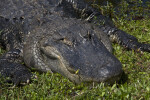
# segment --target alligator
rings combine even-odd
[[[150,52],[150,44],[139,43],[136,38],[130,35],[123,31],[116,28],[110,19],[104,16],[96,9],[91,6],[83,0],[1,0],[0,7],[0,39],[1,47],[7,51],[0,58],[0,70],[1,76],[10,78],[12,82],[16,85],[23,83],[27,83],[31,81],[33,75],[30,71],[35,70],[41,72],[59,73],[67,78],[76,84],[94,82],[100,83],[101,82],[112,84],[119,81],[123,72],[122,66],[119,60],[112,54],[112,50],[111,41],[114,41],[130,49],[143,51]],[[104,21],[106,22],[103,24],[98,24]],[[97,19],[93,19],[96,15]]]

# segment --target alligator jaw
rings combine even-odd
[[[61,74],[69,79],[75,83],[80,84],[78,83],[85,82],[95,82],[99,83],[102,82],[112,84],[118,81],[119,81],[120,78],[123,71],[122,68],[122,66],[118,59],[109,52],[103,44],[103,43],[100,42],[97,37],[93,34],[90,38],[92,39],[90,40],[81,40],[80,43],[78,43],[79,41],[75,43],[70,43],[73,41],[70,41],[66,42],[68,40],[63,40],[64,39],[54,41],[51,39],[47,40],[45,44],[41,43],[41,50],[43,57],[43,58],[47,64],[53,72],[57,72]],[[65,42],[62,42],[62,40],[65,41]],[[66,44],[67,42],[67,46]]]

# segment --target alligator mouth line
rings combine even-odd
[[[54,72],[58,72],[69,79],[73,82],[78,84],[81,83],[81,77],[75,72],[77,71],[74,71],[71,67],[70,69],[69,65],[64,59],[61,55],[55,48],[49,46],[45,46],[47,47],[42,48],[42,53],[43,51],[44,55],[46,55],[48,60],[46,62],[51,62],[52,58],[53,60],[57,60],[58,64],[56,69],[56,65],[55,68],[53,67],[55,69],[51,69],[53,73]],[[48,67],[49,66],[53,66],[51,65],[47,63],[46,63]]]

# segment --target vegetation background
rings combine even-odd
[[[59,99],[63,100],[64,99],[71,100],[75,99],[80,100],[84,99],[91,100],[108,100],[112,99],[117,100],[122,99],[122,100],[126,99],[137,100],[150,100],[150,53],[144,52],[140,52],[126,49],[117,44],[113,43],[114,50],[114,54],[121,62],[126,75],[128,76],[124,78],[128,78],[124,83],[120,84],[114,84],[113,86],[109,86],[102,84],[104,83],[87,85],[84,84],[76,85],[71,82],[66,78],[56,73],[57,74],[53,74],[47,73],[40,74],[37,72],[32,72],[38,76],[38,79],[34,79],[31,84],[23,86],[17,87],[12,88],[12,84],[9,84],[3,83],[3,79],[0,79],[1,83],[0,84],[0,100],[17,100],[15,99],[22,100],[51,100],[49,99],[55,100]],[[150,4],[149,0],[108,0],[109,2],[104,1],[106,0],[99,0],[99,2],[98,3],[93,5],[99,9],[101,13],[107,16],[111,17],[114,22],[115,25],[120,29],[136,37],[137,37],[140,42],[149,43],[150,43]],[[1,55],[4,51],[5,50],[0,49],[0,50]]]

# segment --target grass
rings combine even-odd
[[[1,83],[0,86],[0,100],[31,100],[29,99],[38,100],[57,100],[62,99],[60,100],[66,99],[73,100],[71,99],[83,100],[81,99],[94,100],[105,100],[103,99],[110,100],[110,99],[117,100],[121,99],[126,100],[126,99],[137,100],[149,100],[150,96],[150,53],[145,52],[141,52],[129,51],[117,44],[113,44],[114,50],[114,54],[121,62],[123,66],[123,69],[128,77],[128,80],[123,84],[115,84],[112,86],[107,86],[102,83],[98,84],[85,85],[85,84],[76,85],[71,82],[66,78],[58,74],[54,74],[46,73],[40,74],[36,72],[34,72],[38,77],[38,79],[34,79],[31,84],[23,86],[17,87],[12,88],[12,86],[8,87],[8,84]],[[129,13],[133,15],[127,18],[126,16],[128,16],[126,12],[128,12],[128,5],[125,1],[125,6],[120,6],[123,7],[119,9],[122,11],[118,14],[112,10],[108,13],[112,14],[115,21],[116,26],[120,29],[137,37],[140,42],[150,43],[150,18],[148,14],[145,14],[142,19],[138,20],[133,20],[133,16],[135,17],[140,15],[141,16],[140,12],[135,14],[134,10],[131,11],[134,11]],[[112,7],[113,8],[108,7],[110,5],[106,6],[103,8],[115,9]],[[132,8],[140,9],[144,9],[142,8],[137,8],[140,6],[136,6]],[[4,50],[0,50],[1,53]],[[134,1],[136,0],[131,0]]]

